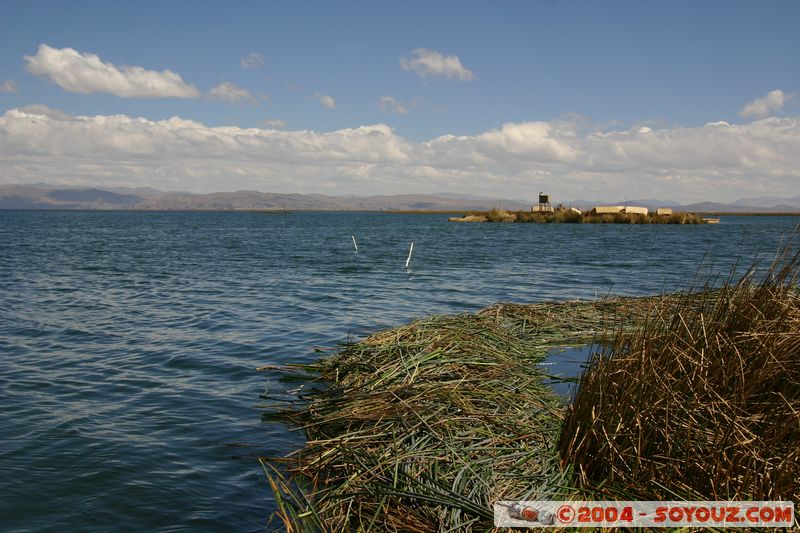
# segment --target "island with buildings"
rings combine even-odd
[[[620,205],[596,206],[585,212],[575,207],[566,206],[562,204],[553,207],[549,194],[539,193],[539,204],[533,205],[529,211],[508,211],[498,208],[494,208],[488,211],[476,211],[467,213],[460,217],[450,217],[450,222],[492,222],[523,223],[604,223],[627,224],[711,224],[720,222],[718,217],[703,217],[693,213],[674,211],[670,208],[658,208],[654,210],[641,206]]]

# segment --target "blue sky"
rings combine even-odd
[[[478,169],[478,156],[468,168],[448,167],[446,153],[411,162],[407,155],[378,159],[356,155],[347,160],[352,171],[396,176],[392,186],[383,178],[348,178],[347,168],[318,167],[319,181],[305,180],[315,169],[304,168],[294,186],[298,193],[321,189],[328,193],[423,192],[450,189],[483,194],[502,186],[521,195],[527,181],[539,179],[542,187],[558,186],[566,175],[585,175],[571,186],[575,196],[640,187],[642,193],[666,194],[678,184],[683,198],[719,191],[718,160],[703,165],[699,154],[692,161],[702,167],[694,176],[685,163],[658,166],[652,159],[632,161],[626,148],[626,160],[597,164],[603,153],[587,155],[587,147],[568,144],[572,135],[589,142],[586,131],[638,131],[643,127],[672,133],[721,121],[733,125],[797,116],[800,85],[800,3],[796,2],[344,2],[2,2],[0,10],[0,113],[39,105],[75,116],[122,115],[160,123],[174,116],[209,127],[268,128],[330,132],[383,124],[408,148],[446,136],[478,138],[493,131],[504,132],[500,153],[481,144],[479,156],[499,160]],[[195,97],[124,97],[84,86],[86,95],[58,84],[51,64],[33,74],[25,56],[34,57],[43,43],[55,50],[71,49],[117,67],[132,66],[155,72],[172,71],[198,92]],[[759,167],[750,156],[727,184],[731,192],[720,196],[800,193],[797,177],[775,167],[781,151]],[[251,178],[224,180],[221,165],[216,178],[206,176],[196,182],[176,175],[167,182],[192,190],[227,190],[241,186],[263,190],[287,190],[292,183],[274,179],[267,170],[238,169]],[[26,182],[39,172],[44,181],[67,180],[69,172],[56,172],[63,160],[41,158],[19,167],[25,144],[21,139],[16,153],[7,147],[1,182]],[[112,179],[81,170],[75,184],[145,184],[148,165],[179,164],[168,152],[157,154],[138,153],[142,169]],[[458,58],[465,76],[402,67],[401,58],[412,61],[419,48],[440,58]],[[527,151],[525,170],[508,162],[527,150],[508,146],[534,131],[533,147],[555,140],[568,148],[545,154]],[[768,105],[766,111],[741,115],[746,105],[778,89],[781,104]],[[208,92],[224,83],[247,94],[239,103],[212,97]],[[716,137],[708,151],[722,157],[741,148],[720,146]],[[550,124],[548,132],[523,128],[502,130],[508,124]],[[244,69],[240,61],[254,53],[263,60]],[[335,107],[323,106],[322,96],[332,97]],[[412,163],[418,168],[412,173],[397,170]],[[288,165],[286,152],[274,156]],[[636,182],[636,172],[651,176]],[[297,164],[308,158],[298,151]],[[788,141],[775,138],[773,148]],[[70,145],[57,153],[78,149]]]

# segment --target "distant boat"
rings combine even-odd
[[[719,224],[720,220],[719,216],[715,216],[717,217],[704,217],[702,220],[707,224]]]

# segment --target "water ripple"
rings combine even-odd
[[[529,302],[621,294],[649,294],[687,285],[698,271],[726,271],[740,255],[747,264],[756,253],[771,258],[782,235],[793,230],[794,218],[732,218],[715,227],[476,225],[447,224],[445,216],[408,216],[366,213],[297,213],[279,217],[248,213],[0,212],[0,389],[2,397],[0,453],[3,530],[28,531],[87,530],[217,530],[262,531],[273,504],[255,456],[283,455],[303,444],[302,433],[262,421],[256,408],[261,393],[286,394],[286,384],[252,370],[263,364],[316,360],[323,348],[428,314],[473,311],[500,300]],[[411,240],[415,243],[410,269],[403,269]],[[351,234],[358,238],[359,254],[353,253]]]

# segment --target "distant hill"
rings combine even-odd
[[[682,210],[701,213],[787,213],[800,212],[800,207],[791,205],[783,204],[773,205],[768,207],[749,205],[728,204],[711,202],[702,202],[681,206]]]
[[[15,185],[0,185],[0,209],[120,209],[131,208],[144,200],[142,196],[131,194],[124,194],[96,188],[50,188],[39,185],[35,186]]]
[[[170,193],[142,200],[136,207],[140,209],[180,210],[205,209],[237,210],[256,209],[323,210],[483,210],[493,207],[493,203],[482,201],[453,199],[430,195],[403,195],[352,197],[337,197],[314,194],[288,194],[266,193],[255,191],[238,191],[233,192],[202,194]],[[530,205],[508,200],[500,202],[507,209],[529,209]]]
[[[765,196],[753,198],[746,198],[740,199],[734,202],[734,205],[763,207],[790,206],[796,209],[800,208],[800,195],[788,198],[784,198],[772,196]]]
[[[93,189],[59,189],[48,191],[45,196],[57,201],[68,202],[83,204],[113,205],[123,207],[129,207],[137,204],[142,201],[142,197],[131,194],[121,194],[104,190],[91,188]]]
[[[103,187],[65,187],[41,183],[33,185],[0,185],[0,209],[72,209],[105,210],[133,209],[138,210],[370,210],[444,210],[457,211],[486,210],[497,207],[512,211],[531,209],[531,202],[493,198],[453,193],[358,196],[329,196],[318,194],[285,194],[243,190],[242,191],[199,194],[184,192],[164,192],[149,188]],[[695,212],[800,212],[800,195],[792,198],[764,197],[740,200],[731,204],[703,202],[680,206],[677,202],[667,200],[645,199],[612,202],[580,199],[563,204],[588,209],[596,205],[638,205],[650,208],[665,207]]]
[[[24,185],[0,185],[0,209],[89,209],[100,210],[113,209],[162,210],[251,210],[255,209],[322,210],[486,210],[498,205],[509,210],[530,209],[530,204],[512,200],[501,200],[488,198],[429,195],[406,195],[356,196],[336,197],[317,194],[283,194],[254,191],[243,191],[197,194],[182,192],[162,192],[151,189],[116,188],[112,189],[90,188],[66,188],[38,184],[34,186]]]

